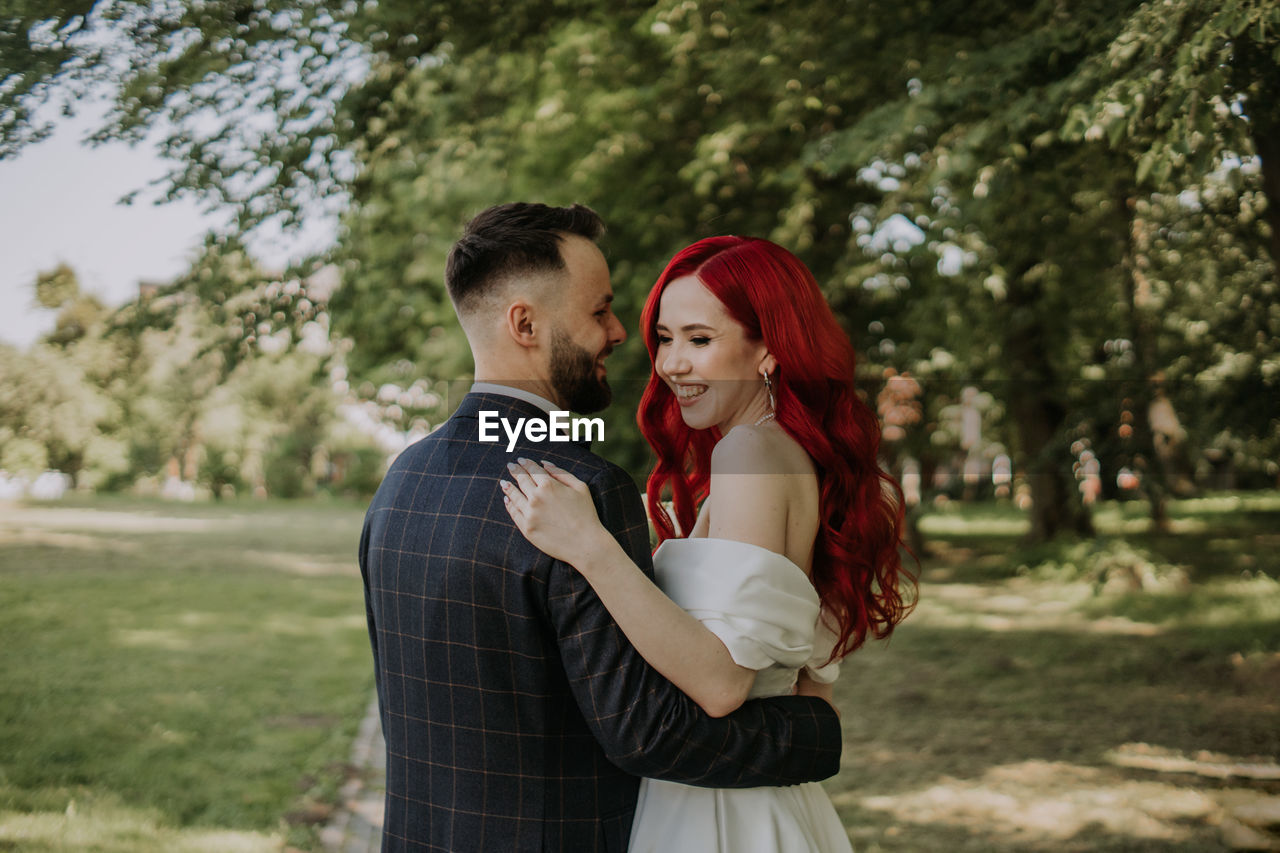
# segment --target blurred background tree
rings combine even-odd
[[[766,236],[794,250],[811,267],[863,354],[860,379],[874,405],[886,375],[919,382],[918,409],[886,442],[886,462],[938,492],[975,475],[990,485],[998,457],[1013,456],[1009,493],[1030,505],[1033,539],[1091,531],[1086,469],[1097,460],[1107,496],[1144,495],[1160,525],[1165,495],[1213,484],[1276,484],[1279,317],[1274,290],[1280,204],[1277,106],[1265,96],[1280,80],[1280,8],[1250,0],[898,3],[540,0],[500,3],[354,1],[335,8],[304,0],[11,4],[0,57],[0,157],[41,136],[40,104],[73,107],[76,95],[110,85],[116,104],[98,138],[134,139],[159,128],[173,163],[167,191],[236,209],[240,228],[293,223],[331,205],[344,211],[342,233],[330,255],[278,276],[255,270],[236,238],[216,238],[185,279],[116,313],[95,338],[92,312],[65,327],[75,350],[106,346],[122,366],[116,374],[86,373],[120,410],[135,473],[204,452],[207,486],[265,487],[270,470],[280,493],[307,493],[334,450],[340,402],[364,413],[369,429],[416,435],[440,420],[472,368],[442,285],[443,260],[466,218],[489,204],[519,198],[593,205],[610,225],[606,243],[622,317],[634,319],[648,287],[672,253],[700,237],[726,232]],[[602,452],[643,477],[648,453],[630,418],[649,367],[636,334],[616,357],[616,404]],[[340,283],[323,301],[303,295],[304,284],[327,261]],[[306,323],[321,326],[328,351],[307,352]],[[368,469],[369,444],[348,455]],[[976,416],[980,439],[964,433]]]

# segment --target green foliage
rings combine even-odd
[[[233,240],[215,241],[184,282],[114,323],[139,341],[194,309],[222,332],[200,341],[176,385],[224,384],[268,342],[291,353],[308,321],[352,342],[341,363],[352,395],[404,431],[440,420],[472,367],[442,284],[443,261],[463,222],[483,206],[516,198],[589,203],[605,216],[619,313],[630,320],[665,261],[682,246],[710,233],[762,234],[793,248],[812,269],[864,355],[862,380],[872,398],[886,369],[926,382],[918,425],[895,441],[895,456],[915,455],[927,471],[953,462],[945,421],[960,389],[975,385],[993,399],[985,436],[1014,455],[1034,497],[1032,536],[1090,529],[1070,468],[1072,445],[1087,439],[1113,473],[1120,465],[1139,471],[1153,507],[1216,465],[1257,483],[1274,481],[1277,317],[1272,290],[1280,237],[1280,121],[1267,93],[1278,85],[1276,10],[1251,0],[924,3],[865,0],[834,16],[829,3],[540,0],[504,4],[376,2],[329,8],[290,0],[258,7],[220,0],[190,8],[132,1],[87,12],[61,4],[17,18],[44,53],[16,54],[0,105],[30,105],[110,75],[120,83],[116,109],[102,135],[132,138],[163,123],[176,164],[167,186],[236,207],[241,225],[297,217],[311,200],[350,201],[334,261],[342,282],[326,305],[272,288]],[[642,477],[649,456],[630,418],[649,367],[635,334],[614,358],[617,398],[604,451]],[[197,396],[153,377],[175,403],[136,410],[162,456],[190,444]],[[440,403],[412,410],[375,399],[378,388],[423,385]],[[275,434],[239,427],[222,400],[223,430],[245,436],[259,467]],[[1154,412],[1167,403],[1179,417],[1177,441],[1159,435]],[[6,113],[5,142],[20,146],[31,113]],[[66,340],[82,340],[93,323],[67,320]]]
[[[65,356],[56,346],[38,345],[24,353],[8,346],[0,347],[0,439],[7,457],[9,443],[20,440],[27,448],[33,442],[43,447],[45,464],[58,470],[74,472],[80,469],[92,446],[102,453],[100,436],[120,420],[120,404],[89,381],[91,367],[84,360]],[[19,455],[28,461],[21,467],[28,468],[42,455],[24,451]]]
[[[334,463],[342,467],[342,475],[339,479],[343,494],[354,496],[370,496],[376,491],[381,482],[386,470],[386,454],[374,447],[365,446],[337,452],[333,458]]]
[[[96,0],[71,0],[67,2],[50,3],[46,0],[7,0],[0,12],[0,80],[5,81],[0,93],[0,158],[12,155],[24,145],[44,138],[52,129],[51,122],[38,116],[38,107],[53,95],[57,78],[66,66],[74,60],[77,51],[69,42],[86,28],[86,19],[96,4]]]
[[[0,468],[15,474],[30,476],[37,475],[47,469],[49,464],[48,453],[44,444],[32,438],[7,438],[0,454]]]
[[[221,499],[225,493],[233,494],[244,489],[246,485],[239,468],[235,463],[236,456],[234,452],[225,450],[217,446],[207,446],[197,474],[197,481],[208,488],[211,495],[216,499]]]
[[[0,348],[0,460],[11,473],[35,474],[47,466],[73,474],[81,487],[123,489],[139,483],[158,489],[171,475],[201,486],[207,495],[220,496],[235,490],[295,496],[314,493],[319,486],[368,492],[372,476],[362,467],[358,487],[341,481],[340,474],[319,464],[331,448],[349,454],[378,453],[373,436],[344,426],[339,414],[344,400],[330,376],[341,368],[341,354],[329,341],[326,301],[330,286],[323,270],[305,279],[267,274],[252,264],[235,242],[214,241],[186,276],[96,320],[77,335],[64,335],[62,325],[46,341],[26,352]]]
[[[35,284],[35,294],[37,303],[46,309],[58,309],[80,295],[80,287],[78,277],[72,268],[63,263],[48,271],[38,274]]]

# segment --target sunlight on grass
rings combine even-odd
[[[358,575],[359,569],[353,548],[351,553],[327,559],[301,555],[291,552],[278,552],[247,550],[243,552],[245,558],[276,570],[307,576],[320,575]]]
[[[896,820],[911,823],[942,823],[1027,844],[1072,839],[1091,827],[1103,828],[1109,835],[1125,838],[1184,841],[1204,832],[1208,825],[1220,823],[1227,813],[1222,801],[1230,799],[1235,791],[1197,791],[1166,782],[1127,779],[1119,772],[1061,762],[1029,761],[990,768],[980,778],[966,780],[943,778],[928,787],[898,795],[861,797],[845,794],[837,798],[837,805],[854,803],[866,809],[891,813]]]
[[[1280,492],[1268,491],[1269,492],[1235,493],[1180,500],[1176,504],[1178,511],[1188,513],[1205,513],[1224,514],[1242,511],[1275,513],[1280,512]]]
[[[1026,534],[1029,529],[1029,523],[1025,517],[1020,515],[1011,515],[1006,517],[992,516],[975,518],[958,515],[930,514],[921,518],[919,524],[921,532],[928,536],[962,535],[969,536],[1020,536]]]
[[[1026,513],[1007,503],[970,505],[954,504],[926,508],[919,520],[920,531],[928,536],[997,537],[1022,537],[1029,531],[1029,521]],[[1222,521],[1233,521],[1242,514],[1280,513],[1280,491],[1266,491],[1250,493],[1235,493],[1169,501],[1169,534],[1198,535],[1206,532]],[[1150,530],[1149,505],[1143,501],[1132,500],[1123,502],[1111,501],[1095,504],[1091,513],[1095,525],[1100,532],[1111,534],[1144,534]]]
[[[1095,526],[1101,533],[1116,534],[1143,534],[1150,530],[1151,523],[1148,517],[1110,520],[1105,517],[1100,519],[1095,519]],[[1186,535],[1203,534],[1212,528],[1210,520],[1202,518],[1172,518],[1167,523],[1166,533]]]
[[[362,612],[334,617],[317,617],[294,614],[273,614],[262,621],[262,630],[274,634],[301,637],[323,635],[335,632],[355,632],[367,629],[366,615]]]
[[[52,547],[85,551],[110,551],[128,553],[136,551],[138,547],[137,543],[116,540],[108,537],[46,530],[35,528],[26,528],[20,529],[0,525],[0,546],[12,544],[40,545]]]
[[[192,648],[192,638],[177,631],[166,629],[136,629],[116,631],[114,635],[114,642],[122,647],[162,649],[168,651],[186,651]]]
[[[55,530],[104,531],[116,533],[173,532],[197,532],[237,526],[243,521],[239,518],[197,518],[107,510],[67,508],[57,506],[36,505],[7,507],[3,525],[29,529],[33,527]]]
[[[154,813],[126,808],[118,804],[99,804],[79,806],[73,801],[64,812],[18,813],[0,810],[0,850],[7,846],[24,851],[97,851],[101,853],[239,853],[274,853],[282,848],[282,838],[277,834],[221,829],[179,829],[162,825]]]

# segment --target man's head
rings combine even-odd
[[[602,360],[627,336],[611,309],[612,294],[607,263],[594,242],[605,230],[598,215],[586,206],[550,207],[542,204],[514,203],[491,207],[473,218],[449,255],[444,279],[476,360],[476,378],[529,389],[570,410],[586,414],[606,407],[611,399]]]

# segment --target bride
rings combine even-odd
[[[898,485],[877,464],[879,429],[875,416],[854,392],[854,352],[808,269],[787,250],[762,239],[717,236],[694,243],[673,258],[647,297],[641,329],[654,367],[637,418],[659,461],[648,478],[646,502],[661,545],[654,555],[656,586],[599,523],[586,485],[561,469],[524,460],[510,466],[514,483],[502,483],[511,518],[535,546],[576,568],[590,583],[631,642],[646,660],[714,717],[728,714],[748,699],[796,692],[831,699],[839,661],[871,636],[886,638],[911,607],[902,594],[915,580],[900,562],[903,503]],[[848,837],[829,799],[818,783],[779,788],[705,789],[646,778],[643,782],[630,842],[630,851],[849,851]],[[669,490],[674,518],[659,500]]]

